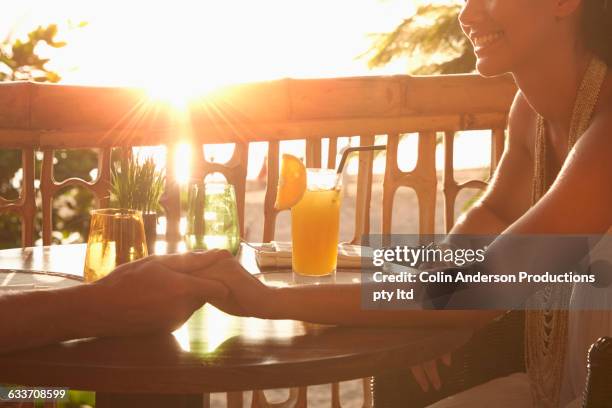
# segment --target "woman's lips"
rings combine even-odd
[[[504,35],[503,31],[499,31],[497,32],[493,32],[485,34],[472,34],[471,37],[476,51],[484,49],[492,45],[502,39]]]

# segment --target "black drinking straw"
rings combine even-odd
[[[339,165],[338,164],[337,174],[341,174],[346,163],[348,157],[351,153],[365,151],[379,151],[386,150],[386,145],[370,145],[368,146],[350,147],[345,149],[343,151]]]

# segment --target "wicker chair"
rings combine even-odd
[[[612,338],[608,337],[602,337],[591,346],[588,355],[588,372],[586,384],[584,392],[584,408],[603,408],[612,406]]]

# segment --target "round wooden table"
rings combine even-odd
[[[56,386],[97,391],[97,406],[158,406],[202,406],[202,393],[276,388],[328,383],[370,376],[432,359],[463,344],[471,334],[468,330],[353,328],[315,325],[289,320],[265,320],[230,316],[207,304],[192,316],[184,326],[172,334],[154,336],[76,340],[0,356],[0,382],[36,386]],[[66,274],[62,284],[80,284],[85,252],[85,245],[65,245],[0,251],[0,269],[14,269],[17,276],[43,276],[31,271],[40,271]],[[251,273],[259,273],[253,250],[243,245],[240,256],[241,262]],[[273,271],[261,275],[269,284],[290,284],[291,272]],[[337,280],[355,280],[359,273],[338,271]],[[158,252],[164,252],[164,243],[158,243]]]

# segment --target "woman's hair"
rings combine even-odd
[[[582,20],[582,34],[587,48],[594,53],[612,68],[612,0],[584,0],[584,6]]]

